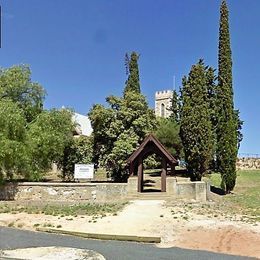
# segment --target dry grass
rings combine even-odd
[[[122,210],[126,203],[106,203],[102,204],[92,203],[73,205],[66,205],[38,204],[33,205],[29,204],[25,205],[20,204],[15,204],[6,202],[0,205],[0,213],[10,213],[14,214],[22,212],[26,212],[28,214],[41,214],[57,216],[63,217],[67,216],[71,216],[75,217],[78,215],[95,216],[97,215],[104,216],[107,214],[116,214],[117,212]]]
[[[260,170],[252,170],[248,171],[244,170],[245,171],[237,171],[237,182],[234,191],[230,194],[223,196],[219,206],[228,211],[232,214],[237,214],[237,213],[248,216],[253,220],[260,220]],[[216,187],[220,187],[221,179],[219,174],[212,174],[210,177],[211,184]]]

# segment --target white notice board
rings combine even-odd
[[[75,164],[74,171],[74,179],[93,179],[94,175],[94,164]]]

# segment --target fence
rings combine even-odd
[[[238,158],[251,158],[256,159],[260,158],[260,154],[245,153],[239,153],[238,156]]]

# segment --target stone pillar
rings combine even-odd
[[[176,185],[177,187],[176,183],[177,181],[175,177],[169,176],[167,178],[166,186],[166,190],[167,194],[172,195],[174,197],[176,194],[177,192]]]
[[[136,176],[132,176],[134,177],[130,177],[128,178],[127,187],[127,193],[130,194],[135,194],[137,193],[138,181],[138,177]]]
[[[195,184],[195,197],[196,201],[198,201],[205,202],[206,200],[206,183],[202,181],[196,181]]]
[[[211,186],[211,182],[210,181],[206,181],[206,200],[209,200],[210,198]]]

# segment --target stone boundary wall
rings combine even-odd
[[[4,186],[0,186],[0,200],[33,200],[38,201],[42,200],[49,201],[74,202],[92,202],[96,201],[101,202],[111,202],[125,199],[127,195],[127,183],[51,183],[29,182],[24,182],[22,183],[9,183]]]
[[[260,171],[260,158],[256,158],[242,157],[243,158],[238,158],[236,164],[237,171],[238,170],[257,170],[259,169]]]
[[[32,182],[10,183],[0,187],[0,200],[31,201],[69,202],[79,203],[82,202],[113,202],[130,199],[133,195],[140,194],[140,199],[142,199],[141,194],[137,192],[137,187],[138,177],[130,177],[127,183],[50,183]],[[158,198],[161,194],[165,194],[174,199],[183,199],[201,201],[206,201],[207,191],[206,182],[177,182],[176,177],[167,177],[166,189],[166,193],[158,193]]]
[[[173,200],[177,199],[192,200],[204,202],[207,200],[207,194],[209,189],[207,183],[203,181],[198,181],[194,182],[188,181],[179,181],[174,177],[167,177],[166,184],[166,195],[170,196],[174,199]],[[138,178],[136,177],[130,177],[128,180],[128,193],[131,194],[136,194]]]

